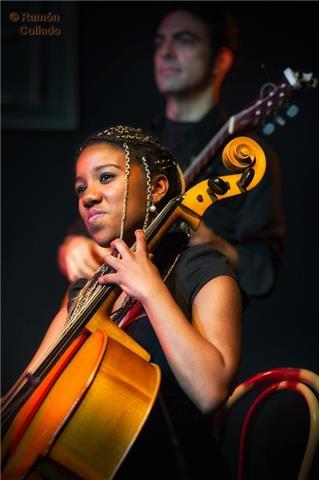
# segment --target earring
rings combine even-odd
[[[149,211],[152,213],[156,213],[156,206],[152,203],[149,208]]]

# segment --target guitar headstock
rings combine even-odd
[[[194,159],[184,172],[185,184],[190,185],[198,176],[208,164],[221,146],[223,145],[226,138],[232,135],[236,132],[253,127],[260,123],[264,124],[263,132],[267,135],[271,134],[275,128],[270,119],[272,116],[272,121],[282,126],[287,122],[280,114],[285,107],[287,117],[294,117],[298,112],[298,106],[289,104],[290,98],[295,91],[301,90],[305,86],[318,87],[318,79],[313,77],[313,73],[297,73],[288,68],[284,72],[284,77],[278,84],[270,83],[264,84],[260,90],[259,98],[250,104],[240,112],[230,117],[220,130],[216,133],[210,141]]]
[[[310,87],[314,88],[318,86],[318,78],[314,78],[313,73],[304,73],[296,72],[289,68],[284,69],[284,76],[282,80],[276,84],[271,82],[266,83],[261,87],[258,99],[238,114],[232,117],[233,131],[247,128],[249,126],[254,126],[264,121],[263,133],[266,135],[273,133],[276,124],[284,126],[286,121],[280,114],[284,108],[286,115],[291,118],[295,117],[300,109],[295,105],[290,103],[290,99],[294,92],[299,91],[305,87]],[[267,118],[270,121],[266,122]]]

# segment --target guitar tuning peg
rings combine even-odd
[[[299,108],[295,105],[290,105],[291,106],[288,108],[286,113],[290,118],[294,118],[298,113],[299,112]]]
[[[265,124],[262,130],[262,131],[264,134],[265,135],[270,135],[274,132],[275,128],[274,124],[270,122],[269,122]]]
[[[304,72],[302,75],[302,81],[306,82],[306,83],[310,82],[313,78],[313,74],[312,72],[306,73]]]
[[[280,126],[284,126],[286,123],[286,122],[283,117],[279,116],[278,116],[275,118],[276,124],[277,122]]]
[[[287,80],[292,87],[296,89],[299,89],[301,85],[300,86],[299,78],[299,74],[298,72],[294,72],[291,68],[287,68],[284,70],[284,74]]]

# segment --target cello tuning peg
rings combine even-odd
[[[286,123],[285,119],[283,117],[279,116],[278,115],[275,119],[276,123],[277,123],[281,126],[284,126]]]
[[[299,110],[299,108],[295,105],[290,105],[288,109],[287,110],[286,114],[291,118],[293,118],[298,114]]]
[[[208,180],[208,186],[209,188],[214,194],[223,195],[229,190],[229,184],[222,179],[218,177],[213,177]]]
[[[253,168],[250,167],[246,169],[241,176],[241,177],[237,183],[238,187],[242,190],[246,190],[253,178],[255,173]]]
[[[274,124],[270,122],[269,122],[265,124],[262,130],[262,131],[264,134],[265,135],[270,135],[274,132],[275,128]]]

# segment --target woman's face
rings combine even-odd
[[[102,143],[89,146],[84,149],[77,160],[75,188],[78,193],[80,214],[90,234],[98,244],[105,247],[109,245],[112,240],[119,237],[123,208],[125,185],[125,156],[123,150],[112,145]],[[124,227],[124,238],[129,243],[134,240],[134,229],[143,227],[146,205],[146,185],[144,173],[139,165],[131,161],[128,191],[127,212]]]

